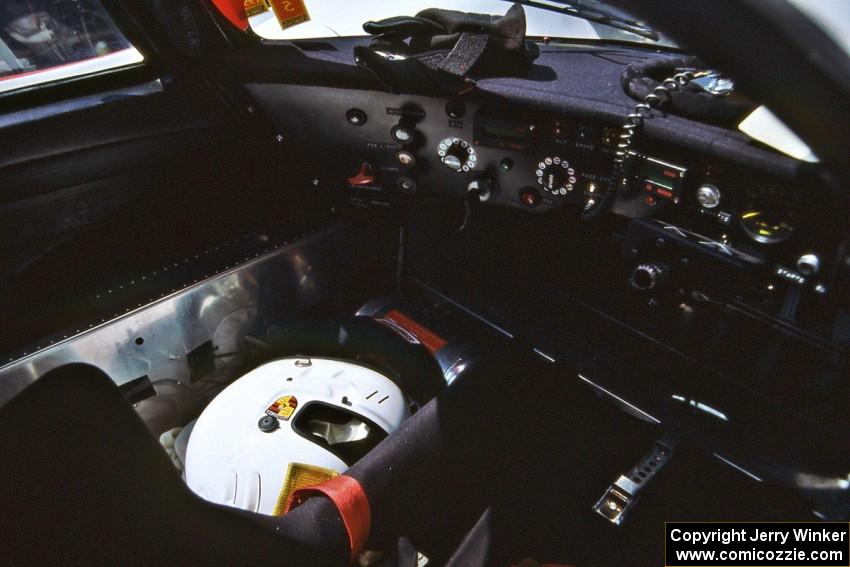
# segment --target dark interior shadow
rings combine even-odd
[[[554,69],[548,66],[533,64],[526,78],[528,80],[539,82],[553,82],[557,80],[558,76]]]

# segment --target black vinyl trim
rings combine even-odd
[[[107,91],[125,88],[137,87],[156,80],[158,76],[155,66],[146,60],[141,63],[129,66],[106,70],[91,74],[82,75],[47,83],[38,84],[0,94],[0,105],[8,111],[16,111],[41,105],[55,103],[70,99],[89,96]]]

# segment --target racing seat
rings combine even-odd
[[[286,517],[261,516],[207,503],[192,493],[147,428],[109,378],[93,366],[68,365],[48,373],[0,410],[0,448],[6,464],[0,469],[0,507],[4,512],[0,521],[0,555],[5,565],[66,564],[89,565],[130,565],[187,564],[210,565],[281,564],[345,565],[349,556],[347,535],[331,502],[323,499],[312,499]]]

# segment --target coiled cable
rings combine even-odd
[[[587,200],[582,215],[582,220],[589,220],[597,216],[606,209],[615,196],[619,187],[627,185],[626,170],[633,142],[637,133],[646,119],[651,117],[654,108],[658,108],[665,103],[671,100],[673,92],[680,90],[694,79],[708,75],[712,71],[697,71],[690,68],[679,72],[672,76],[665,79],[648,94],[634,108],[626,117],[619,136],[614,156],[611,181],[601,194],[593,195]]]

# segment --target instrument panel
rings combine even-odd
[[[344,188],[351,206],[369,208],[389,208],[396,194],[425,197],[446,196],[461,198],[478,197],[481,202],[539,213],[570,204],[578,206],[608,183],[618,128],[610,125],[543,115],[508,106],[467,101],[393,95],[362,91],[322,89],[289,85],[250,85],[256,98],[269,101],[266,108],[286,139],[293,140],[293,151],[301,151],[321,132],[321,147],[331,143],[336,150],[329,156],[317,143],[306,160],[314,164],[318,153],[323,167],[310,174],[324,185]]]
[[[632,240],[630,235],[659,239],[673,231],[685,242],[695,243],[697,262],[704,251],[733,265],[735,273],[745,272],[755,287],[769,289],[791,285],[824,294],[828,287],[821,277],[843,231],[820,220],[809,196],[814,189],[772,173],[713,158],[708,151],[697,152],[639,134],[625,163],[623,184],[613,178],[615,151],[621,131],[619,124],[587,117],[563,116],[497,101],[461,97],[449,99],[291,85],[254,84],[248,86],[284,139],[282,153],[315,188],[336,194],[345,204],[356,209],[390,210],[419,199],[446,198],[459,200],[459,211],[480,203],[540,215],[560,208],[573,210],[576,223],[584,204],[610,189],[617,188],[609,210],[623,222],[650,219],[657,220],[661,236],[653,236],[655,229],[624,230],[623,254],[627,256],[650,245]]]
[[[389,208],[396,194],[425,197],[446,196],[478,200],[539,214],[564,206],[580,207],[590,199],[613,187],[613,159],[620,132],[620,125],[587,118],[558,116],[502,103],[485,103],[459,98],[454,100],[288,85],[250,85],[257,99],[268,100],[267,111],[295,152],[309,154],[298,159],[304,168],[318,166],[308,174],[325,186],[343,188],[354,207]],[[744,234],[755,244],[774,245],[788,241],[800,228],[800,188],[786,181],[671,146],[658,144],[640,137],[625,163],[626,184],[618,185],[611,211],[626,218],[664,217],[668,221],[703,224],[692,217],[715,220],[727,233]],[[682,218],[670,219],[678,208]]]

